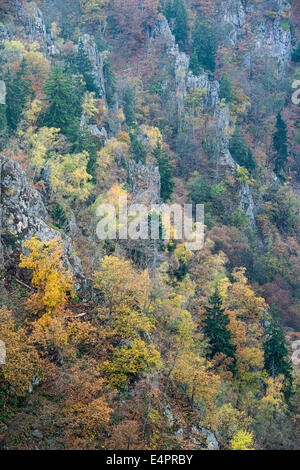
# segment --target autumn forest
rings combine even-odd
[[[293,0],[0,0],[0,450],[299,450],[300,374],[300,2]],[[99,238],[100,205],[120,216],[120,197],[145,208],[148,223],[157,222],[159,236],[155,239],[131,239],[119,235]],[[167,240],[165,220],[151,205],[204,205],[204,238],[200,249],[191,251],[171,220]],[[197,227],[195,210],[191,221]]]

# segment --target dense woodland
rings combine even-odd
[[[3,211],[0,227],[0,338],[6,345],[6,365],[0,365],[0,448],[8,449],[212,449],[228,450],[299,449],[299,369],[291,360],[291,342],[300,339],[300,154],[299,105],[292,103],[293,82],[300,79],[300,10],[298,0],[38,0],[0,0],[0,78],[6,85],[6,104],[0,104],[0,200]],[[169,241],[98,240],[96,233],[98,203],[107,202],[116,205],[120,194],[134,200],[205,204],[205,243],[200,251],[190,251],[175,236]],[[9,213],[18,179],[11,178],[11,188],[6,185],[8,161],[23,174],[22,198],[30,191],[47,212],[47,234],[43,238],[37,226],[25,226],[16,202]],[[158,195],[153,179],[160,178]],[[147,172],[147,181],[136,178]]]

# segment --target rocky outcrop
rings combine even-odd
[[[41,42],[46,42],[48,38],[44,19],[43,15],[41,11],[33,1],[29,4],[25,4],[21,2],[17,2],[17,10],[16,15],[20,23],[23,24],[27,38],[31,42],[38,41],[41,45]]]
[[[180,52],[178,46],[175,41],[175,38],[171,32],[169,25],[165,17],[161,16],[159,21],[153,30],[152,36],[152,40],[158,38],[162,38],[166,48],[166,53],[174,58],[175,89],[175,93],[179,117],[182,116],[185,98],[189,92],[192,92],[199,88],[205,91],[203,97],[203,107],[208,108],[216,108],[219,104],[219,83],[216,81],[210,81],[207,73],[203,71],[204,72],[196,77],[190,70],[190,59],[188,55],[183,52]]]
[[[228,32],[228,36],[229,40],[233,46],[235,46],[239,37],[239,34],[246,21],[246,13],[242,3],[240,0],[226,0],[221,3],[220,14],[222,21],[223,25],[229,25]]]
[[[228,32],[228,38],[232,46],[236,47],[238,40],[242,39],[246,32],[246,25],[252,25],[251,35],[247,45],[248,51],[244,57],[244,65],[249,66],[254,57],[267,55],[283,63],[290,59],[292,50],[292,36],[290,28],[290,24],[291,6],[289,1],[285,0],[276,0],[259,5],[253,2],[244,3],[240,0],[223,0],[218,14],[220,23],[223,24]]]
[[[17,251],[22,251],[24,241],[35,236],[42,241],[48,241],[59,236],[62,240],[64,251],[64,261],[67,268],[71,269],[79,283],[84,279],[81,265],[81,261],[74,251],[70,238],[53,227],[50,223],[48,214],[40,195],[32,186],[18,163],[0,156],[1,176],[0,182],[1,192],[0,218],[1,238],[1,242],[3,250],[4,264],[8,261],[11,255]]]
[[[240,192],[239,190],[240,203],[240,207],[246,214],[249,220],[251,226],[253,227],[256,225],[254,213],[255,207],[252,193],[249,185],[245,182],[244,182],[241,187]]]
[[[273,17],[266,17],[264,21],[258,26],[255,32],[254,49],[254,53],[262,55],[269,54],[280,61],[285,62],[290,59],[292,50],[292,37],[290,29],[290,22],[289,18],[291,11],[291,4],[286,0],[277,0],[277,8],[274,8],[274,11],[269,12],[269,15],[273,13]]]
[[[95,42],[94,42],[89,34],[84,34],[79,38],[79,42],[81,42],[88,56],[90,61],[93,68],[91,74],[94,79],[95,86],[99,89],[100,97],[105,100],[105,86],[103,70],[104,64],[103,58],[100,53]]]
[[[160,202],[160,176],[158,167],[153,165],[145,165],[132,161],[128,161],[128,182],[132,196],[133,202],[135,203],[152,204],[156,204]]]
[[[214,116],[216,143],[218,150],[218,165],[225,167],[232,171],[236,171],[239,167],[230,154],[229,141],[234,125],[231,119],[229,107],[219,98],[219,81],[210,81],[208,74],[204,72],[196,76],[189,70],[190,60],[185,53],[180,51],[166,19],[162,16],[153,30],[152,42],[159,38],[165,45],[166,53],[174,59],[174,77],[175,89],[174,96],[176,101],[179,119],[185,119],[185,99],[188,94],[199,88],[203,93],[203,99],[202,108],[211,112]],[[269,55],[285,64],[290,57],[292,49],[292,40],[290,31],[283,26],[283,18],[287,20],[290,10],[290,4],[285,0],[278,0],[274,19],[265,15],[252,32],[248,50],[245,54],[245,65],[251,65],[253,55]],[[245,7],[240,0],[227,0],[222,3],[218,13],[221,24],[229,30],[229,39],[233,47],[237,46],[237,41],[242,37],[244,25],[252,23],[249,18],[254,12],[255,6],[249,4]],[[244,181],[239,188],[239,207],[245,211],[250,221],[251,226],[255,226],[255,206],[251,187]]]

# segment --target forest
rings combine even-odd
[[[300,88],[300,0],[0,0],[0,450],[232,450],[299,450],[300,404]],[[160,232],[156,239],[131,239],[122,236],[120,218],[115,237],[99,238],[100,206],[109,207],[120,217],[120,198],[126,198],[129,206],[143,205],[148,223],[157,222]],[[166,239],[166,221],[152,207],[164,205],[204,204],[204,239],[200,249],[191,251],[172,220]]]

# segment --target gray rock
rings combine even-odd
[[[1,174],[1,202],[0,221],[2,240],[4,247],[4,262],[16,250],[22,250],[24,241],[35,236],[42,241],[48,241],[59,236],[62,240],[64,251],[64,262],[67,268],[71,269],[77,279],[83,281],[84,278],[80,259],[74,252],[71,240],[68,236],[54,228],[49,221],[49,216],[40,195],[32,186],[18,163],[0,156]]]
[[[92,66],[93,67],[92,74],[96,86],[99,90],[101,98],[105,100],[106,99],[105,84],[103,70],[104,63],[103,58],[99,51],[95,42],[94,42],[89,34],[83,34],[79,39],[79,43],[82,42],[84,48],[88,56]]]
[[[246,214],[249,219],[251,227],[255,227],[256,225],[254,213],[255,208],[254,203],[253,196],[249,185],[245,181],[242,185],[239,193],[240,197],[240,207]]]
[[[105,141],[108,139],[108,135],[106,129],[104,128],[99,129],[97,125],[89,125],[88,127],[89,131],[93,136]]]
[[[127,165],[128,169],[128,181],[133,200],[134,203],[157,204],[160,202],[160,177],[159,170],[157,166],[149,165],[143,165],[141,162],[137,163],[133,161],[128,161]]]

